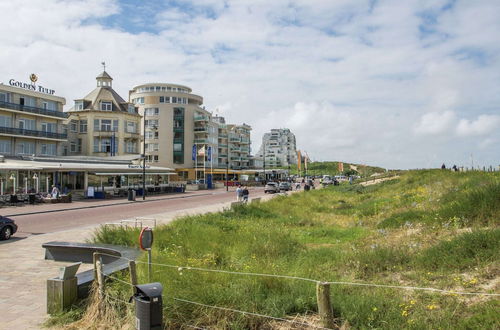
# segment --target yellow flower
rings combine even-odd
[[[372,310],[372,311],[376,311],[379,309],[377,307],[373,307]]]
[[[428,305],[426,306],[428,310],[433,310],[437,308],[437,306],[433,304]]]
[[[417,302],[415,300],[411,300],[410,303],[412,305],[413,305]]]
[[[408,311],[407,310],[403,310],[401,313],[402,316],[407,317],[408,315]]]

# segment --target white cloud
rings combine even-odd
[[[140,9],[129,13],[121,1],[77,0],[12,0],[0,2],[0,10],[5,16],[0,22],[2,50],[0,54],[0,80],[21,79],[34,72],[39,75],[41,83],[67,98],[68,104],[89,92],[95,85],[94,77],[101,71],[100,62],[105,60],[117,91],[126,98],[132,86],[148,82],[171,82],[187,85],[204,98],[206,107],[225,116],[228,122],[246,122],[252,126],[252,148],[255,152],[260,145],[262,134],[272,128],[288,127],[296,134],[298,143],[314,159],[331,159],[361,162],[389,167],[412,167],[437,166],[446,159],[458,164],[467,160],[470,150],[482,146],[475,158],[486,165],[499,163],[494,143],[485,143],[485,136],[492,141],[499,141],[498,116],[494,112],[500,103],[500,34],[500,3],[486,0],[458,1],[448,10],[441,10],[449,1],[403,1],[393,0],[368,2],[307,0],[238,0],[234,1],[218,0],[164,2],[166,7],[158,9],[162,2],[151,2],[146,17]],[[144,31],[130,29],[142,25]]]
[[[417,134],[426,135],[434,135],[447,134],[450,130],[456,121],[456,116],[454,112],[450,111],[446,111],[441,113],[436,113],[434,112],[425,114],[421,117],[419,122],[415,125],[414,130]]]
[[[458,124],[456,131],[459,136],[481,136],[489,134],[493,131],[500,128],[500,116],[496,115],[481,115],[475,120],[461,119]]]

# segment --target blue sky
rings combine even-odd
[[[32,72],[37,72],[44,85],[56,89],[58,94],[67,98],[68,107],[92,89],[102,61],[106,61],[108,72],[113,76],[115,89],[126,99],[132,86],[150,82],[171,82],[190,86],[195,94],[203,96],[206,109],[225,116],[231,122],[245,122],[252,126],[252,149],[258,150],[263,133],[273,128],[288,127],[296,134],[299,147],[316,160],[342,160],[394,168],[437,167],[443,162],[467,166],[473,153],[476,165],[499,165],[500,121],[500,1],[480,0],[335,0],[197,0],[156,1],[108,0],[35,0],[29,1],[11,0],[0,3],[0,9],[5,19],[0,22],[2,49],[0,60],[13,65],[0,67],[1,83],[12,77],[20,80]]]

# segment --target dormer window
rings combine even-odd
[[[104,111],[112,111],[112,102],[106,101],[101,101],[101,110]]]
[[[135,106],[132,104],[128,104],[128,113],[134,114],[136,113]]]
[[[74,109],[77,110],[83,110],[84,108],[84,106],[83,101],[75,101]]]

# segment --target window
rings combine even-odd
[[[94,119],[94,131],[99,131],[100,126],[99,122],[100,123],[99,119]]]
[[[113,120],[113,130],[114,132],[118,132],[119,126],[119,120]]]
[[[183,150],[183,146],[182,143],[174,143],[174,147],[173,150],[176,151],[181,151]]]
[[[134,141],[126,141],[125,144],[125,149],[127,153],[137,153],[137,143]]]
[[[41,154],[44,155],[49,155],[53,156],[56,155],[56,144],[53,144],[49,143],[47,144],[41,144]]]
[[[152,163],[151,162],[157,163],[158,161],[159,163],[159,156],[157,155],[146,155],[146,162]]]
[[[137,113],[135,106],[132,104],[128,104],[128,113],[134,114]]]
[[[158,115],[159,113],[159,108],[146,108],[145,111],[145,115],[147,116]]]
[[[95,137],[94,136],[93,151],[94,152],[96,153],[99,152],[99,138]]]
[[[134,102],[132,103],[139,104],[144,104],[144,97],[139,97],[141,98],[137,98],[132,100]]]
[[[146,133],[146,139],[158,139],[158,132],[156,131],[148,131],[144,132]]]
[[[112,122],[111,120],[103,119],[101,121],[100,127],[100,131],[111,131],[111,126]]]
[[[101,101],[101,110],[104,111],[112,111],[112,102],[106,101]]]
[[[70,143],[70,152],[75,153],[77,152],[77,143],[73,141],[71,142]]]
[[[41,126],[41,130],[45,132],[50,132],[55,133],[56,131],[56,124],[54,123],[42,123]]]
[[[161,87],[160,86],[156,86],[156,91],[161,91]]]
[[[87,133],[87,120],[80,120],[79,123],[80,129],[80,133]]]
[[[174,163],[176,164],[180,164],[184,163],[184,158],[182,153],[174,153],[173,158]]]
[[[78,121],[74,120],[71,120],[70,125],[70,131],[73,132],[78,132]]]
[[[21,105],[33,107],[35,106],[35,99],[31,97],[25,96],[21,97],[20,96],[20,100],[19,104]]]
[[[146,128],[157,128],[158,126],[158,120],[154,119],[156,120],[146,120],[145,123]]]
[[[19,122],[19,127],[20,129],[31,130],[36,130],[36,122],[35,120],[25,119],[19,119],[18,124]]]
[[[165,103],[165,97],[164,96],[160,96],[159,99],[159,103]]]
[[[172,97],[172,103],[177,103],[177,97]]]
[[[5,154],[10,154],[11,152],[11,142],[7,140],[0,140],[0,153]]]
[[[0,116],[0,127],[12,127],[12,122],[11,117],[7,116]]]
[[[17,145],[16,150],[18,154],[28,154],[30,155],[35,154],[35,143],[31,142],[18,142]]]
[[[84,109],[84,105],[83,101],[75,101],[74,109],[77,110],[82,110]]]
[[[135,122],[129,121],[125,121],[125,131],[128,133],[137,133],[137,123]]]
[[[0,102],[9,102],[9,94],[5,93],[1,93],[0,91]]]
[[[77,152],[81,153],[82,151],[82,140],[80,137],[77,141]]]
[[[100,152],[111,152],[111,139],[109,138],[102,138],[100,141]]]
[[[151,152],[157,151],[159,150],[158,145],[158,143],[147,143],[146,145],[145,143],[146,151]]]

